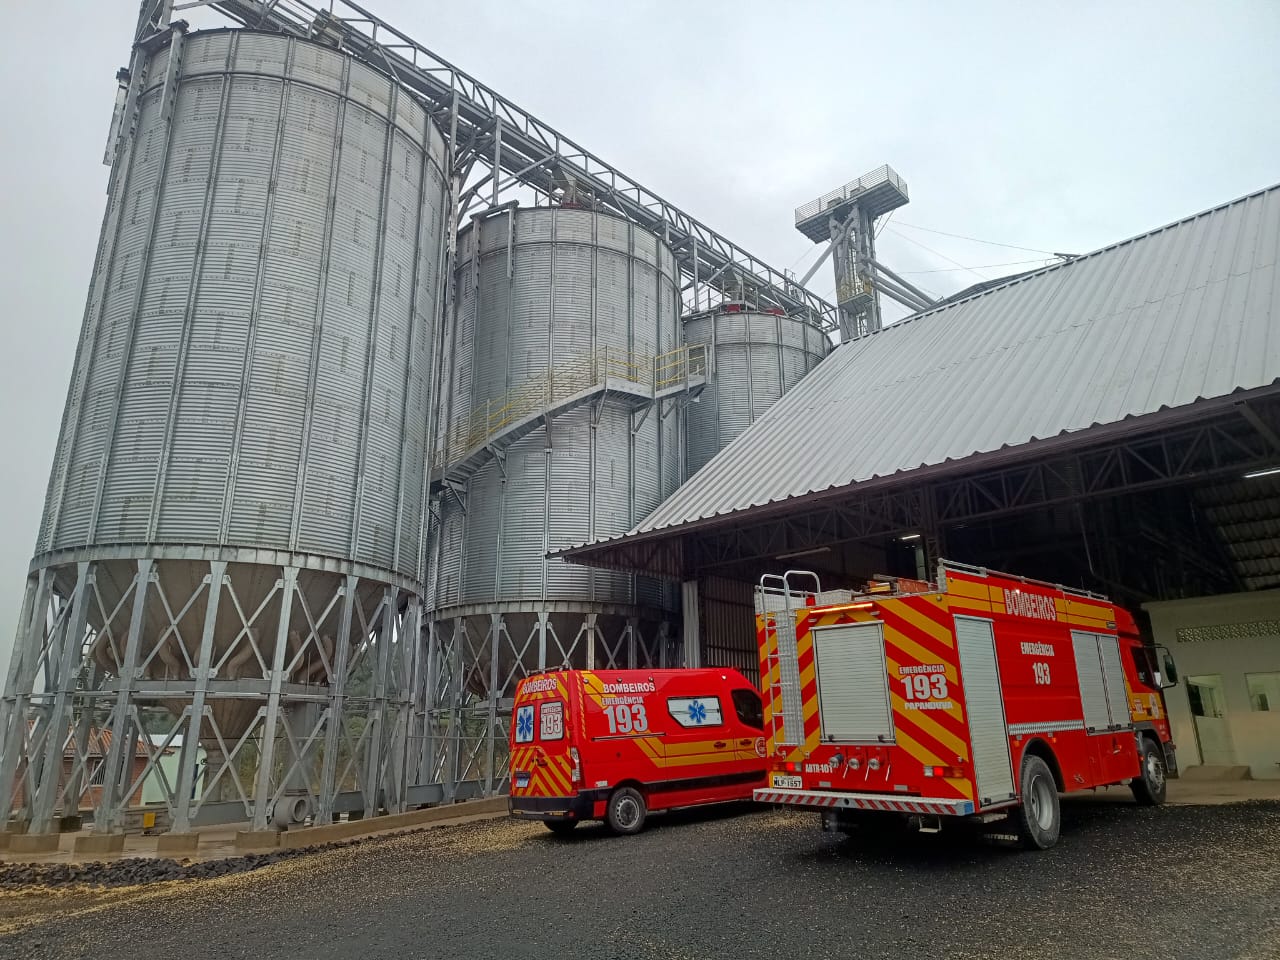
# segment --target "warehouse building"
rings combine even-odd
[[[939,556],[1103,592],[1148,617],[1155,638],[1180,658],[1183,681],[1168,697],[1185,766],[1248,767],[1254,777],[1280,776],[1280,451],[1280,196],[1278,185],[1097,251],[975,292],[843,345],[653,513],[625,535],[565,551],[571,561],[680,579],[683,585],[686,662],[754,666],[751,588],[761,575],[794,567],[813,569],[832,585],[858,582],[877,574],[922,576]]]

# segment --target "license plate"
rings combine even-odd
[[[803,789],[803,779],[799,776],[774,774],[771,781],[774,788],[783,789]]]
[[[515,776],[515,786],[518,788],[524,788],[529,786],[530,780],[530,772],[518,771]]]

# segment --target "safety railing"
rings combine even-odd
[[[795,223],[798,225],[836,204],[853,198],[882,184],[889,184],[905,198],[908,196],[907,186],[900,176],[887,164],[876,169],[815,200],[798,207],[795,212]]]
[[[592,354],[559,361],[551,368],[498,397],[485,400],[452,424],[445,438],[443,460],[448,466],[457,463],[474,451],[485,446],[517,424],[596,387],[606,387],[610,380],[631,384],[654,398],[693,384],[707,374],[707,347],[693,344],[654,357],[607,346]]]

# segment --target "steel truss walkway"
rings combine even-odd
[[[666,400],[690,399],[700,394],[706,385],[707,359],[705,345],[683,346],[667,353],[653,357],[606,348],[593,355],[575,358],[523,383],[505,395],[491,400],[454,422],[446,436],[439,467],[433,473],[432,484],[464,482],[491,459],[502,456],[506,449],[538,428],[577,407],[614,397],[644,412],[640,424],[654,405]]]
[[[670,244],[684,275],[694,311],[710,305],[713,292],[763,308],[775,307],[804,318],[826,332],[839,329],[836,307],[670,203],[351,0],[143,0],[136,37],[140,42],[167,23],[170,16],[197,7],[210,7],[248,28],[280,31],[336,46],[393,75],[404,87],[423,99],[433,116],[449,134],[454,156],[453,171],[464,184],[477,161],[491,169],[457,197],[460,217],[487,192],[496,206],[499,192],[518,182],[552,197],[556,191],[570,191],[641,226]],[[702,287],[709,288],[702,304]]]

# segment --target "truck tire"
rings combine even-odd
[[[1044,760],[1033,754],[1026,754],[1023,759],[1020,778],[1021,804],[1017,812],[1017,819],[1023,844],[1027,849],[1044,850],[1054,846],[1059,838],[1061,826],[1061,814],[1057,787],[1050,769]]]
[[[575,820],[549,820],[543,821],[545,826],[549,831],[558,836],[569,835],[576,827],[579,821]]]
[[[1140,774],[1129,782],[1137,804],[1144,805],[1159,805],[1165,801],[1167,790],[1167,782],[1165,764],[1162,749],[1151,739],[1144,736],[1139,741]]]
[[[642,794],[632,787],[621,787],[610,796],[606,817],[608,825],[613,832],[622,835],[629,835],[637,833],[643,828],[647,813],[646,803]]]

